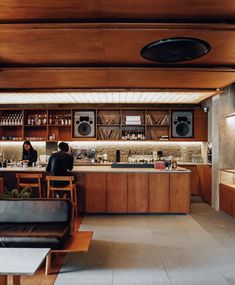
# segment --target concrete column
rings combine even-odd
[[[212,102],[211,123],[211,128],[212,134],[211,132],[212,138],[211,136],[212,146],[212,207],[217,210],[219,210],[219,180],[220,158],[220,127],[220,97],[221,96],[217,95],[212,98]]]

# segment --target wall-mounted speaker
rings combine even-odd
[[[194,137],[193,118],[193,111],[172,111],[172,137],[175,138],[190,138]]]
[[[95,135],[95,111],[75,111],[74,114],[74,118],[73,122],[74,128],[74,137],[82,138],[83,137],[94,137]]]

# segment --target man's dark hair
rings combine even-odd
[[[60,150],[61,151],[68,152],[69,150],[69,145],[68,144],[64,142],[60,142],[58,146],[58,147]]]

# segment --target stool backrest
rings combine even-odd
[[[41,182],[42,174],[36,173],[17,173],[16,175],[17,181],[17,185],[18,191],[20,188],[29,187],[34,188],[38,188],[39,194],[40,199],[42,196],[42,187]]]
[[[16,178],[23,179],[38,179],[42,178],[42,174],[38,174],[32,173],[34,174],[30,173],[17,173],[16,176]]]
[[[74,176],[46,176],[47,184],[48,189],[50,190],[51,186],[51,182],[54,181],[59,181],[68,182],[68,186],[65,188],[70,187],[71,187],[72,190],[73,180],[74,182]],[[59,186],[58,189],[60,188]],[[63,188],[65,187],[60,187]]]

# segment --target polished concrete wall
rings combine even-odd
[[[208,107],[208,141],[212,141],[212,207],[218,210],[219,208],[219,194],[220,172],[220,168],[235,168],[235,117],[228,117],[231,113],[235,112],[235,84],[234,84],[224,89],[222,95],[217,95],[206,101],[205,100],[204,106]]]

